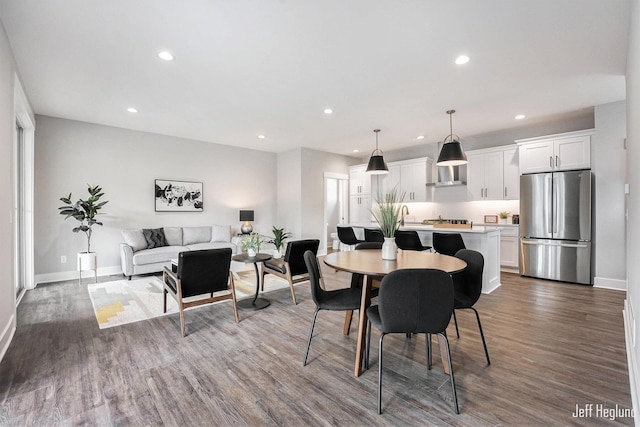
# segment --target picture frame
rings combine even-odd
[[[155,179],[155,212],[203,212],[203,182],[197,182],[159,179]]]
[[[498,222],[498,215],[484,215],[484,223],[489,224],[497,224]]]

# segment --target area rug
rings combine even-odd
[[[148,276],[141,278],[129,280],[125,279],[107,282],[89,284],[87,288],[94,310],[95,315],[100,329],[109,328],[178,312],[177,302],[169,296],[167,300],[167,313],[163,313],[163,285],[161,276]],[[240,271],[235,276],[236,300],[253,297],[256,289],[256,282],[255,271]],[[265,293],[288,287],[288,282],[272,275],[265,275]]]

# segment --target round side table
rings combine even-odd
[[[258,263],[272,259],[271,255],[263,253],[258,253],[253,257],[248,256],[245,252],[232,257],[233,261],[248,263],[253,263],[256,275],[256,291],[253,300],[247,299],[240,300],[237,304],[239,308],[257,310],[265,308],[270,305],[270,301],[264,298],[259,298],[258,295],[259,291],[260,277],[258,269]]]

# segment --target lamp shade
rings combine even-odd
[[[372,174],[384,174],[388,173],[388,169],[382,155],[372,155],[370,159],[367,167],[366,172]]]
[[[454,166],[463,165],[467,163],[467,159],[460,142],[456,140],[451,140],[453,141],[444,143],[441,149],[438,159],[436,163],[439,166]]]
[[[254,211],[252,210],[240,210],[239,216],[239,220],[242,221],[254,221]]]

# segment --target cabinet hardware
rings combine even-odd
[[[556,155],[556,159],[555,166],[558,167],[559,163],[559,156]]]
[[[550,167],[553,167],[553,158],[554,157],[550,156]]]
[[[504,187],[504,196],[506,199],[507,195],[507,187]]]

